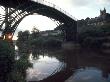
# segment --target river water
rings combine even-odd
[[[32,63],[32,67],[30,67],[26,70],[27,76],[26,75],[26,80],[31,82],[32,81],[37,81],[46,80],[42,82],[110,82],[110,58],[109,54],[104,54],[94,51],[90,49],[85,49],[75,50],[69,50],[67,51],[58,49],[52,50],[34,49],[35,52],[31,51],[30,51],[28,60]],[[69,81],[66,79],[71,79],[74,81]],[[49,78],[54,77],[54,80],[53,80]],[[18,50],[17,46],[16,49]],[[16,58],[19,59],[20,57]],[[50,80],[47,80],[48,79]]]
[[[33,65],[33,67],[28,69],[27,72],[27,80],[30,81],[38,81],[48,77],[49,76],[54,72],[57,70],[57,72],[61,70],[62,69],[62,65],[64,65],[64,63],[59,61],[59,60],[55,58],[57,57],[52,57],[39,55],[39,59],[34,59],[32,58],[32,54],[30,54],[30,61]]]

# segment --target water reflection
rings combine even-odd
[[[73,63],[71,67],[72,67],[74,72],[73,71],[73,75],[71,75],[71,77],[66,81],[64,82],[110,82],[110,65],[109,67],[110,62],[109,59],[110,61],[110,56],[105,54],[100,53],[93,51],[89,50],[85,49],[87,50],[82,49],[82,50],[77,52],[76,59],[74,58],[75,59],[77,68],[74,69],[74,67],[75,63]],[[75,60],[71,61],[71,62],[75,62],[73,61]]]
[[[18,50],[18,48],[15,44],[15,50]]]
[[[99,53],[95,51],[88,49],[82,49],[74,51],[75,50],[71,51],[55,50],[41,49],[37,49],[33,48],[35,49],[29,49],[25,51],[21,52],[20,50],[19,54],[21,54],[18,56],[22,56],[21,53],[25,53],[29,55],[29,57],[28,59],[33,66],[32,67],[27,69],[27,75],[26,80],[29,81],[36,81],[45,80],[40,82],[73,82],[73,81],[76,82],[110,82],[110,56],[105,54]],[[54,80],[53,78],[54,76]],[[50,80],[47,80],[48,79]],[[70,80],[67,80],[68,79]]]
[[[62,58],[61,55],[59,56],[60,55],[55,53],[56,51],[57,50],[53,51],[55,50],[40,49],[26,49],[26,51],[21,49],[15,51],[16,53],[16,57],[17,57],[16,59],[18,60],[22,58],[24,55],[25,54],[27,54],[28,60],[32,65],[32,67],[29,67],[26,71],[26,80],[29,81],[39,81],[49,77],[55,74],[63,69],[64,69],[64,68],[66,64],[62,61],[60,59]],[[18,59],[17,59],[18,57],[20,58]]]
[[[89,68],[81,69],[76,70],[76,71],[73,76],[75,76],[70,78],[70,80],[71,78],[73,82],[110,82],[110,74],[108,78],[105,78],[102,76],[103,74],[101,70],[96,68],[90,67]]]
[[[57,72],[60,71],[63,66],[61,66],[65,63],[59,61],[59,60],[54,57],[51,57],[39,55],[39,59],[35,60],[37,59],[33,59],[32,54],[31,54],[29,58],[30,62],[33,64],[33,68],[29,68],[27,71],[27,80],[30,81],[36,81],[41,80],[48,77],[49,76],[54,72],[57,70]]]

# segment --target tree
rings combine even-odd
[[[8,74],[12,71],[14,64],[14,51],[10,46],[8,43],[9,42],[7,42],[0,40],[0,82],[2,81],[3,82],[3,81],[6,82],[7,78],[8,78]]]
[[[53,30],[57,30],[61,31],[60,37],[63,38],[63,41],[66,35],[66,31],[65,31],[67,27],[63,24],[61,25],[60,25]]]
[[[21,31],[18,32],[18,39],[19,41],[23,41],[23,42],[28,40],[29,38],[30,32],[27,30],[23,32]]]
[[[31,32],[33,33],[31,35],[33,39],[39,36],[39,31],[40,33],[39,29],[38,29],[34,27]]]
[[[19,52],[28,52],[29,48],[29,44],[30,34],[31,33],[27,30],[23,32],[22,31],[18,32],[18,36],[17,45],[19,48]]]

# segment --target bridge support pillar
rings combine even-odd
[[[77,43],[77,22],[75,21],[72,22],[66,25],[65,32],[65,40],[66,42],[70,42]]]
[[[65,25],[65,41],[62,45],[62,48],[66,50],[75,50],[80,49],[80,45],[78,44],[77,35],[77,21],[74,21],[72,22],[67,25]]]

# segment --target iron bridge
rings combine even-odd
[[[0,17],[0,31],[2,39],[7,39],[8,37],[12,39],[13,36],[19,24],[23,19],[24,18],[29,15],[32,15],[36,13],[41,15],[46,16],[55,21],[57,21],[58,25],[59,26],[63,26],[65,33],[65,40],[68,41],[74,41],[76,40],[77,28],[77,20],[71,15],[54,4],[51,3],[44,0],[0,0],[0,10],[1,8]]]

